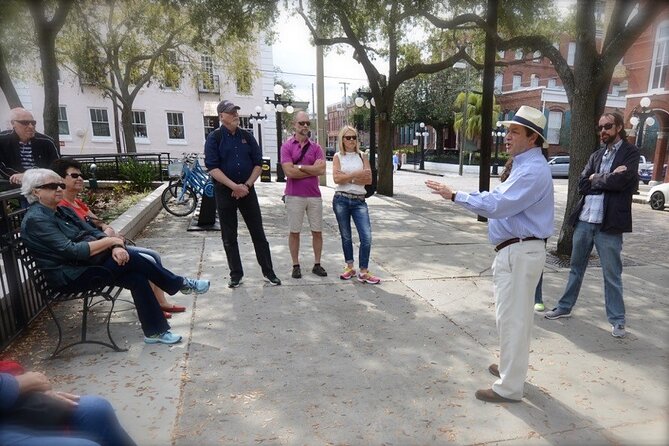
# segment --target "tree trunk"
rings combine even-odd
[[[393,142],[394,133],[392,124],[389,118],[392,110],[388,110],[382,104],[378,109],[378,141],[377,145],[378,161],[377,167],[378,173],[377,193],[387,196],[393,196],[393,168],[392,164]]]
[[[591,154],[598,146],[596,134],[594,130],[594,126],[599,114],[596,100],[598,92],[594,89],[582,89],[574,94],[571,106],[573,116],[581,116],[585,119],[572,120],[570,133],[572,144],[570,148],[570,164],[568,188],[568,196],[564,219],[560,231],[557,247],[557,254],[570,256],[572,248],[573,228],[568,222],[569,216],[575,208],[580,196],[578,192],[578,179]]]
[[[134,137],[134,129],[132,123],[132,110],[131,106],[123,106],[122,109],[121,118],[123,133],[123,137],[125,144],[126,153],[136,153],[137,151],[135,142]]]
[[[443,124],[438,124],[434,126],[436,135],[435,148],[435,152],[437,157],[443,155],[445,146],[444,139],[444,133],[446,126]]]
[[[0,88],[3,92],[5,96],[8,103],[10,109],[21,107],[23,106],[13,83],[6,64],[6,60],[4,56],[4,53],[0,47]]]
[[[40,33],[39,39],[41,66],[44,87],[45,99],[43,112],[44,128],[45,134],[51,137],[54,141],[57,147],[59,147],[59,128],[58,123],[59,101],[58,68],[55,50],[55,35],[44,33]]]

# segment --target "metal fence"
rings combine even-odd
[[[44,308],[44,303],[37,294],[28,278],[25,270],[17,259],[11,244],[12,236],[19,230],[25,210],[21,208],[18,198],[20,195],[18,190],[0,193],[0,251],[2,259],[0,267],[0,352],[9,345],[30,323]]]
[[[124,180],[126,175],[123,166],[134,162],[140,164],[153,166],[154,170],[154,181],[164,181],[168,179],[167,171],[167,167],[171,161],[170,154],[166,152],[161,153],[107,154],[64,155],[63,157],[71,158],[79,161],[82,165],[82,172],[87,178],[91,178],[95,173],[95,178],[99,180]],[[91,169],[92,164],[96,166],[94,173]]]

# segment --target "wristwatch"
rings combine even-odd
[[[302,165],[299,165],[297,166],[298,170],[302,170]]]

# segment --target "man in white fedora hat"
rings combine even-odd
[[[498,378],[490,388],[477,390],[475,394],[477,399],[490,402],[518,402],[523,397],[524,385],[528,369],[535,289],[541,275],[546,256],[545,245],[546,239],[552,235],[554,220],[554,198],[552,177],[546,160],[541,151],[546,118],[540,110],[523,105],[511,120],[499,122],[508,128],[505,140],[509,152],[513,159],[513,168],[509,177],[493,190],[468,193],[454,190],[451,186],[433,181],[426,181],[426,185],[435,193],[482,216],[489,218],[489,238],[497,253],[492,266],[496,312],[496,321],[500,342],[500,352],[499,365],[491,364],[488,368],[489,372]]]

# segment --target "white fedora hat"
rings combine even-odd
[[[543,132],[547,121],[545,115],[538,109],[528,106],[521,106],[512,119],[507,121],[500,121],[499,124],[508,127],[512,124],[520,125],[530,129],[537,133],[544,142]]]

